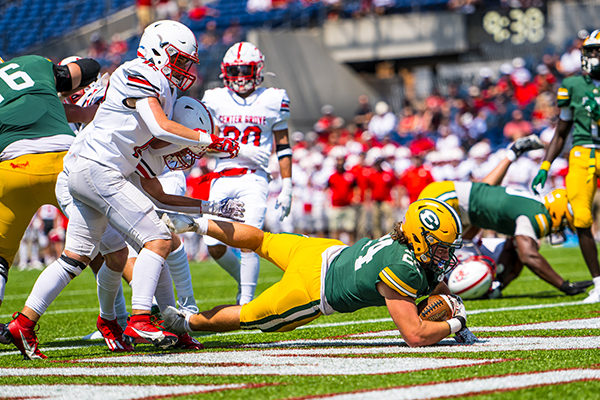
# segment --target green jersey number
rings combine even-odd
[[[13,71],[12,73],[8,73],[8,71],[16,69],[20,67],[17,63],[12,63],[0,69],[0,78],[13,90],[18,91],[34,86],[35,83],[31,77],[24,71]],[[4,101],[4,97],[0,95],[0,102]]]
[[[377,243],[368,249],[366,254],[357,258],[355,262],[355,271],[359,270],[365,264],[369,262],[373,259],[374,255],[382,249],[392,244],[393,244],[394,240],[387,235],[378,240]],[[368,242],[366,246],[373,242],[372,242]]]

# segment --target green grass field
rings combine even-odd
[[[42,361],[24,361],[13,346],[0,346],[0,398],[127,399],[131,398],[272,399],[331,397],[335,399],[434,398],[444,397],[482,399],[600,399],[600,304],[578,304],[586,295],[568,297],[533,275],[527,270],[505,290],[502,299],[466,302],[470,326],[481,340],[475,346],[461,346],[450,338],[433,347],[422,349],[409,349],[396,333],[385,307],[365,309],[353,314],[337,314],[321,318],[301,329],[286,334],[268,334],[249,332],[196,336],[208,349],[194,352],[160,351],[150,345],[138,345],[134,354],[111,354],[102,341],[83,341],[79,339],[94,330],[98,309],[95,284],[91,271],[87,270],[64,290],[40,321],[40,348],[50,359]],[[192,264],[195,293],[200,309],[233,302],[237,289],[232,279],[214,263]],[[21,309],[39,271],[21,271],[11,270],[4,303],[0,308],[0,322],[8,322],[12,313]],[[560,275],[572,281],[591,278],[577,248],[544,248],[543,253]],[[263,262],[257,294],[278,280],[282,273],[272,265]],[[130,300],[130,290],[126,287],[126,299]],[[551,322],[543,325],[521,325]]]

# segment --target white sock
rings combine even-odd
[[[152,303],[152,299],[162,270],[165,259],[160,256],[149,249],[143,248],[139,253],[134,266],[131,285],[132,289],[132,309],[137,310],[142,310],[150,312]]]
[[[596,290],[600,290],[600,276],[593,278],[594,286]]]
[[[183,244],[183,242],[176,250],[170,253],[166,260],[174,283],[177,291],[177,295],[179,298],[186,297],[194,297],[191,274],[189,264],[187,257],[187,253]]]
[[[35,283],[25,305],[33,310],[39,315],[43,315],[48,307],[68,284],[72,280],[71,276],[62,265],[64,261],[58,259],[42,271]]]
[[[239,304],[242,305],[248,303],[253,299],[259,274],[260,264],[259,256],[253,252],[242,252],[241,255],[240,280],[240,293]]]
[[[104,263],[97,275],[97,291],[100,308],[100,317],[109,320],[113,320],[117,318],[115,307],[115,303],[119,290],[121,287],[121,281],[122,273],[111,270]]]
[[[162,313],[168,306],[176,307],[176,305],[173,288],[173,284],[168,264],[165,264],[161,272],[156,288],[155,295],[156,301]]]
[[[235,279],[238,284],[240,283],[240,261],[236,255],[231,248],[227,247],[227,249],[225,253],[222,257],[215,261]]]
[[[5,292],[6,281],[4,277],[2,276],[0,276],[0,301],[3,301]]]
[[[118,320],[125,320],[129,315],[126,302],[124,295],[123,290],[122,280],[121,279],[115,302],[115,307],[116,315]]]

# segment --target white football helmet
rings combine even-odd
[[[204,133],[213,134],[214,130],[214,123],[211,114],[205,105],[198,100],[190,97],[183,96],[176,100],[174,107],[172,120],[191,129],[203,132]],[[169,169],[174,170],[180,170],[190,168],[195,164],[196,160],[203,157],[208,147],[191,146],[174,153],[164,156],[165,162]]]
[[[225,85],[238,94],[244,94],[253,90],[262,83],[263,79],[264,56],[258,48],[251,43],[247,42],[240,42],[233,45],[226,53],[221,64],[222,78]]]
[[[481,297],[489,291],[492,283],[496,276],[496,264],[492,258],[485,256],[472,256],[463,261],[449,274],[447,284],[452,293],[459,295],[462,299],[476,299]]]
[[[583,71],[588,73],[593,79],[600,79],[600,29],[595,29],[583,42],[581,48],[581,62]]]
[[[137,55],[157,67],[170,82],[181,90],[184,91],[188,90],[195,81],[196,77],[188,71],[192,65],[199,62],[198,53],[198,46],[196,38],[192,31],[184,25],[176,21],[165,20],[151,23],[144,31],[137,51]]]

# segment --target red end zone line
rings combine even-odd
[[[505,392],[531,388],[572,383],[586,381],[600,381],[600,369],[563,369],[529,373],[520,373],[494,376],[483,378],[460,379],[442,383],[433,383],[411,386],[401,386],[393,388],[364,390],[319,396],[313,396],[297,397],[292,400],[309,399],[317,399],[372,400],[379,400],[383,398],[393,398],[397,400],[420,400],[480,395],[498,392]]]

